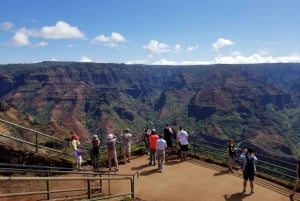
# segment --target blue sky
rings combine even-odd
[[[73,61],[106,63],[147,64],[169,64],[184,65],[230,63],[266,63],[289,62],[300,62],[300,0],[294,0],[157,0],[6,0],[2,0],[0,11],[0,63],[28,63],[44,61]]]

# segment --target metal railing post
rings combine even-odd
[[[50,192],[50,181],[48,180],[46,181],[47,189],[47,200],[50,200],[51,199]]]
[[[88,199],[91,199],[91,184],[89,183],[91,183],[90,179],[87,180],[88,190],[87,188],[88,192]]]
[[[131,185],[131,197],[134,198],[135,196],[134,184],[134,180],[132,179],[130,179]]]
[[[100,191],[102,194],[102,184],[101,173],[100,175],[100,179],[99,183],[100,187]]]

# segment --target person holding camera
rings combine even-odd
[[[234,141],[233,139],[229,139],[228,141],[227,148],[228,162],[227,160],[228,167],[228,171],[232,173],[234,172],[233,170],[233,166],[235,159],[236,154],[235,152]]]
[[[243,185],[243,192],[241,193],[245,193],[246,192],[247,182],[249,179],[250,183],[250,187],[251,189],[250,194],[253,194],[254,192],[254,182],[253,184],[256,168],[255,164],[257,160],[257,158],[254,154],[253,149],[247,148],[249,149],[244,149],[244,150],[240,156],[243,160],[243,180],[244,178]]]
[[[116,149],[116,136],[112,134],[108,134],[107,139],[107,151],[108,165],[109,171],[111,171],[112,161],[113,159],[115,167],[115,171],[118,171],[118,163]]]

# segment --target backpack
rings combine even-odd
[[[246,157],[247,162],[245,167],[245,171],[250,172],[254,172],[254,157],[250,158],[249,158],[247,154]]]

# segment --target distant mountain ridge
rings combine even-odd
[[[284,156],[299,156],[300,130],[299,122],[300,118],[300,64],[267,64],[235,65],[183,66],[159,66],[89,63],[65,62],[43,62],[32,64],[20,64],[0,65],[0,99],[10,104],[15,105],[18,109],[31,116],[39,123],[66,127],[79,133],[84,141],[89,139],[92,134],[97,134],[103,138],[110,132],[119,133],[122,129],[129,127],[135,135],[140,135],[146,125],[161,131],[166,123],[179,126],[183,125],[188,132],[193,135],[200,134],[224,140],[234,138],[236,142],[242,142],[249,143],[262,150]]]

